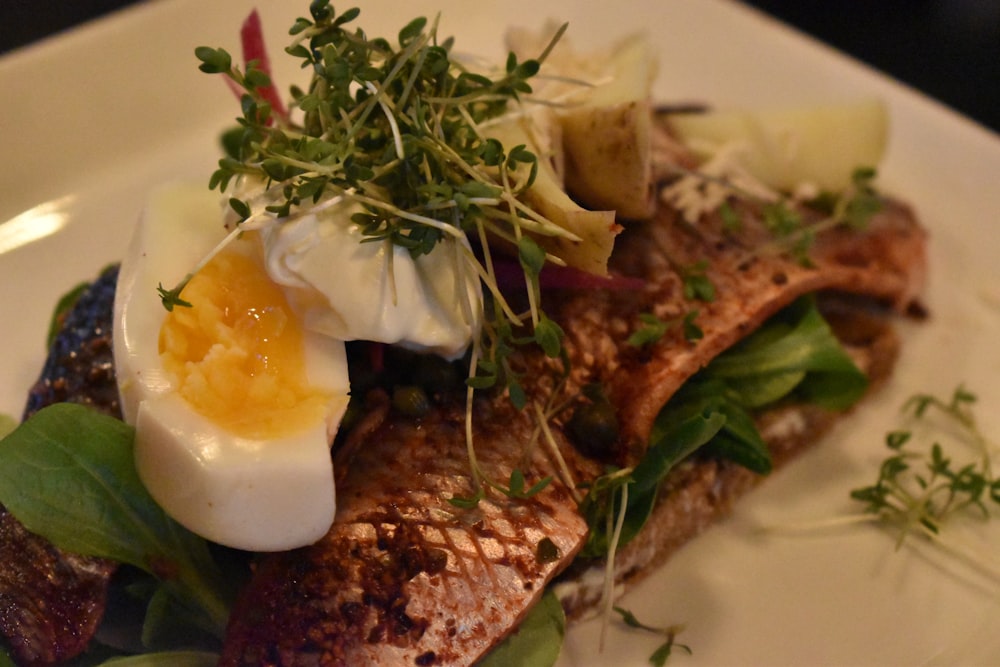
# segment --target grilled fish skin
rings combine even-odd
[[[253,581],[234,611],[221,665],[435,665],[468,664],[492,647],[540,597],[548,581],[573,557],[582,544],[587,529],[570,494],[563,485],[553,484],[529,498],[509,498],[492,493],[474,509],[460,509],[447,500],[472,496],[462,404],[445,406],[416,421],[383,408],[384,420],[363,434],[364,446],[356,448],[349,473],[338,487],[338,514],[330,533],[314,546],[263,558]],[[530,481],[551,473],[551,464],[540,447],[529,448],[535,423],[503,400],[477,404],[475,441],[478,463],[488,477],[506,483],[516,465]],[[545,557],[545,540],[556,550],[556,558]]]
[[[104,613],[108,584],[117,567],[112,561],[80,556],[59,550],[44,539],[29,532],[4,509],[0,507],[0,630],[17,664],[27,667],[57,664],[73,658],[86,649]],[[30,391],[24,415],[24,419],[51,403],[71,401],[87,405],[106,414],[120,418],[118,395],[112,363],[111,344],[112,307],[118,268],[109,266],[80,296],[65,318],[51,347],[40,377]]]
[[[817,236],[807,264],[785,254],[759,252],[774,237],[764,229],[758,211],[741,210],[741,230],[729,232],[720,216],[705,217],[695,228],[683,222],[671,210],[663,209],[652,223],[628,228],[619,238],[612,260],[615,272],[642,279],[646,287],[632,292],[581,292],[550,301],[549,314],[563,326],[575,384],[601,383],[618,412],[623,431],[619,464],[630,465],[643,455],[654,419],[671,396],[687,380],[710,361],[802,295],[823,291],[845,292],[877,300],[899,313],[921,312],[920,298],[925,280],[927,235],[907,206],[889,199],[864,230],[836,228]],[[674,327],[656,344],[640,348],[628,344],[627,339],[640,325],[639,314],[652,313],[664,321],[676,320],[697,309],[696,323],[704,334],[698,341],[687,341],[681,327]],[[718,295],[711,303],[685,299],[683,270],[702,264]]]

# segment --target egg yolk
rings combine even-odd
[[[179,394],[199,413],[238,436],[259,439],[282,437],[312,426],[325,417],[329,394],[310,386],[307,376],[302,332],[280,288],[271,281],[259,261],[252,255],[225,249],[193,277],[184,290],[183,297],[192,307],[175,307],[167,316],[160,332],[159,349],[165,369],[176,377]]]

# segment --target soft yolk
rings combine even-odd
[[[164,367],[178,379],[178,392],[200,413],[238,436],[261,439],[285,436],[314,425],[324,418],[329,395],[309,385],[305,366],[303,335],[281,290],[269,279],[260,263],[253,258],[235,251],[224,251],[198,272],[185,288],[183,296],[193,307],[175,307],[168,315],[160,331],[159,348]]]

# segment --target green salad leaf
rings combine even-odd
[[[177,609],[183,609],[191,623],[221,638],[234,590],[216,565],[206,541],[174,522],[152,499],[134,469],[132,447],[134,431],[128,424],[76,404],[60,403],[42,409],[0,441],[0,501],[29,531],[40,535],[62,549],[79,554],[107,558],[145,571],[159,579],[160,588],[152,597],[166,596]]]
[[[13,431],[17,427],[18,423],[14,417],[4,413],[0,413],[0,438],[4,437]]]
[[[103,663],[101,667],[213,667],[218,663],[219,657],[216,653],[197,651],[173,651],[114,658]]]
[[[804,297],[785,309],[755,333],[710,363],[703,375],[723,380],[740,404],[748,408],[757,408],[774,403],[794,391],[804,401],[833,410],[846,409],[859,399],[867,388],[867,377],[856,366],[835,336],[816,305],[815,297]]]
[[[716,358],[676,393],[656,418],[645,457],[629,472],[615,471],[595,481],[580,508],[591,528],[583,557],[603,557],[609,552],[612,533],[610,519],[621,511],[622,486],[630,484],[619,546],[626,544],[641,530],[653,509],[661,482],[678,463],[697,451],[708,456],[730,460],[758,474],[769,474],[772,465],[769,451],[755,425],[753,413],[790,397],[833,410],[844,410],[861,397],[868,385],[867,376],[855,365],[822,316],[814,297],[803,297],[774,317],[743,341]]]
[[[523,667],[549,667],[555,663],[559,655],[565,630],[565,618],[562,606],[555,594],[548,589],[539,601],[528,613],[517,630],[477,663],[477,667],[506,667],[512,665]]]

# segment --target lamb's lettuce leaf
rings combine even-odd
[[[772,404],[793,393],[800,400],[833,410],[847,409],[862,396],[867,387],[867,378],[844,349],[821,314],[814,298],[805,296],[770,320],[759,330],[711,362],[700,376],[724,381],[736,402],[749,410]]]
[[[618,545],[627,544],[641,529],[653,509],[661,482],[678,463],[697,451],[709,456],[730,460],[758,474],[769,474],[772,465],[769,451],[756,427],[752,413],[790,398],[833,410],[844,410],[860,398],[868,386],[867,378],[846,352],[823,317],[814,298],[805,296],[778,314],[739,344],[723,353],[692,378],[674,395],[655,420],[646,454],[629,475],[613,472],[594,482],[581,508],[591,530],[582,557],[603,557],[609,552],[612,518],[620,512],[623,486],[628,484],[627,505]]]
[[[213,667],[218,663],[219,657],[216,653],[196,651],[176,651],[170,652],[152,653],[111,659],[104,663],[101,667]]]
[[[166,605],[183,610],[186,618],[198,627],[219,637],[223,634],[234,589],[214,561],[207,542],[176,523],[153,500],[137,475],[133,461],[133,429],[123,422],[80,405],[62,402],[40,410],[0,441],[0,502],[28,529],[67,551],[109,559],[133,566],[154,576],[159,583],[153,593],[154,609],[162,610]]]
[[[549,667],[555,663],[558,658],[565,631],[565,618],[562,606],[555,594],[550,590],[545,592],[539,602],[528,613],[516,631],[477,663],[477,667],[506,667],[514,664],[523,667]]]
[[[18,423],[16,419],[9,415],[4,413],[0,413],[0,438],[3,438],[16,428]]]

